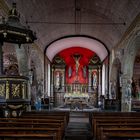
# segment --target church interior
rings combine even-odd
[[[78,138],[82,140],[140,140],[140,47],[140,0],[0,0],[0,140],[39,140],[74,140]]]

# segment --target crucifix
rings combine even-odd
[[[76,75],[76,81],[78,81],[78,72],[80,64],[79,61],[81,57],[81,55],[79,54],[74,54],[73,57],[75,61],[75,65]]]

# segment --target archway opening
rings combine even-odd
[[[56,106],[69,103],[68,102],[69,96],[73,97],[74,96],[79,97],[78,104],[79,104],[80,99],[84,98],[85,106],[89,105],[98,106],[98,97],[102,94],[101,91],[102,81],[101,83],[102,75],[102,66],[101,66],[103,62],[107,57],[108,56],[108,52],[104,45],[100,42],[94,39],[85,37],[71,37],[67,38],[64,38],[56,41],[49,45],[47,49],[46,50],[46,54],[50,60],[52,72],[51,79],[50,87],[48,85],[48,88],[53,88],[50,90],[54,94]],[[107,85],[107,81],[103,84]],[[63,99],[66,98],[66,100]]]

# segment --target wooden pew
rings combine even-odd
[[[98,125],[97,130],[96,139],[101,140],[102,140],[102,137],[101,136],[103,132],[102,133],[103,129],[110,129],[114,130],[112,129],[125,128],[123,129],[127,128],[131,128],[130,127],[133,129],[134,128],[135,129],[136,128],[140,128],[140,123],[130,123],[132,122],[127,123],[123,123],[119,124],[121,123],[117,123],[113,122],[115,123],[102,124],[104,123]]]
[[[140,125],[137,124],[140,124],[140,113],[134,112],[95,112],[94,114],[93,112],[92,125],[92,131],[95,139],[99,139],[100,135],[100,128],[109,127],[107,128],[117,127],[115,128],[122,127],[132,127],[133,125],[133,128],[138,127],[136,128],[140,127]]]
[[[20,117],[31,117],[29,116],[33,117],[37,116],[36,117],[38,116],[39,117],[51,116],[54,117],[58,116],[56,117],[61,116],[63,116],[68,124],[69,120],[69,112],[59,111],[29,111],[27,112],[23,112],[22,116]]]
[[[33,112],[28,112],[22,113],[24,114],[20,117],[25,118],[45,118],[43,119],[47,118],[45,119],[49,118],[54,119],[64,120],[65,126],[66,127],[69,121],[69,112],[56,112],[58,111],[54,112],[50,111],[46,112],[42,111],[42,112],[31,111]]]
[[[56,136],[56,140],[62,140],[61,134],[60,132],[60,128],[58,127],[51,127],[47,128],[49,127],[43,128],[37,127],[33,128],[29,127],[0,127],[0,134],[8,134],[6,135],[15,134],[31,134],[29,135],[36,134],[40,135],[39,134],[41,135],[46,134],[50,135],[49,134]]]
[[[61,137],[62,138],[64,134],[64,125],[63,121],[59,120],[54,120],[48,119],[50,120],[46,119],[48,120],[44,119],[31,119],[31,118],[29,119],[25,118],[27,119],[23,118],[0,118],[0,128],[1,126],[10,127],[24,127],[28,128],[26,127],[33,128],[49,128],[47,129],[51,128],[49,129],[54,128],[59,128],[59,132],[58,133],[59,137]]]
[[[0,130],[2,129],[6,131],[8,135],[11,126],[12,131],[13,129],[12,127],[21,128],[15,131],[18,131],[18,132],[22,130],[22,132],[26,130],[25,129],[29,131],[25,132],[28,133],[36,129],[38,129],[39,133],[41,130],[41,134],[44,131],[51,132],[56,133],[56,138],[57,140],[61,140],[63,138],[64,134],[65,126],[66,128],[69,118],[69,113],[67,112],[42,112],[38,111],[40,112],[27,112],[20,118],[0,118]],[[14,131],[13,130],[12,133],[13,134]],[[30,129],[32,129],[32,130],[28,130]]]
[[[46,119],[50,120],[48,119],[53,120],[58,120],[63,121],[65,128],[67,125],[67,123],[65,117],[61,116],[25,116],[21,118],[30,119]]]
[[[36,119],[32,118],[0,118],[0,122],[20,122],[27,123],[25,122],[29,123],[33,123],[31,124],[36,123],[43,123],[41,124],[46,123],[55,123],[53,124],[59,123],[64,130],[64,124],[63,120],[60,120],[56,118],[57,119],[50,119],[52,118],[47,119],[49,118],[46,119],[42,118],[44,119],[40,118],[42,119],[34,118]]]
[[[115,128],[117,127],[111,128],[104,128],[104,126],[101,130],[101,136],[100,140],[109,140],[110,138],[112,139],[116,138],[115,139],[117,138],[118,140],[122,138],[126,138],[128,139],[132,138],[134,139],[139,138],[140,140],[140,127],[136,128],[130,127],[121,127]]]
[[[29,119],[35,122],[36,120],[37,122],[37,120],[41,122],[42,121],[43,123],[43,121],[47,122],[45,121],[50,122],[55,122],[53,121],[58,122],[60,122],[62,124],[63,130],[66,128],[68,123],[67,124],[66,120],[64,116],[27,116],[25,117],[24,115],[23,119]]]
[[[23,134],[25,133],[21,134],[23,133],[17,133],[19,134],[15,133],[10,134],[12,133],[3,133],[5,134],[1,133],[3,134],[0,133],[0,139],[4,140],[6,138],[7,139],[8,137],[8,140],[16,140],[14,139],[19,140],[24,140],[22,139],[27,140],[47,140],[45,139],[50,140],[58,140],[56,138],[56,134],[55,133],[53,134],[33,134],[35,133],[31,134]]]
[[[43,122],[39,122],[25,121],[21,121],[21,123],[18,119],[18,121],[14,120],[15,121],[10,121],[10,119],[7,121],[3,121],[1,122],[0,120],[0,127],[21,127],[36,128],[60,128],[59,133],[58,135],[62,137],[64,136],[64,129],[63,124],[62,125],[60,121],[60,123],[58,122],[45,122],[41,123]]]

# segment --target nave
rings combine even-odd
[[[0,140],[72,140],[76,139],[87,140],[140,140],[140,7],[140,0],[0,0]]]

